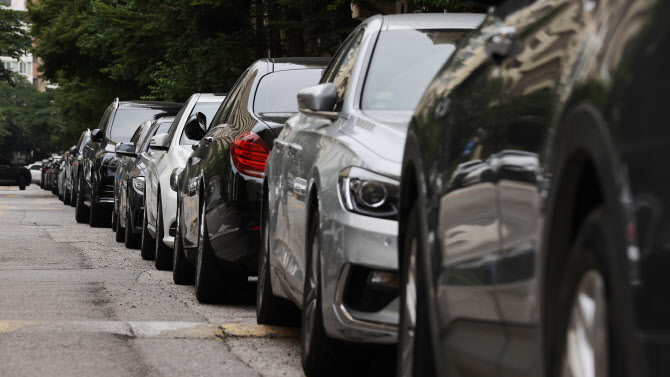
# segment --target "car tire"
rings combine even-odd
[[[129,249],[140,249],[141,245],[141,236],[134,233],[132,226],[131,219],[131,213],[129,209],[129,205],[127,205],[126,208],[125,225],[124,229],[125,233],[125,247]]]
[[[195,270],[185,257],[183,245],[181,238],[180,223],[180,215],[179,206],[178,206],[176,220],[177,223],[175,235],[173,257],[173,280],[176,285],[189,285],[194,284],[195,278]]]
[[[431,377],[436,375],[433,353],[430,336],[430,328],[428,320],[427,299],[421,276],[422,267],[419,256],[420,249],[419,226],[420,215],[416,203],[410,213],[402,248],[400,270],[400,321],[397,352],[397,377]],[[414,323],[409,322],[414,318]]]
[[[258,279],[256,297],[256,307],[257,323],[267,325],[297,326],[300,322],[300,311],[291,301],[275,296],[272,291],[269,259],[270,253],[269,228],[269,220],[268,201],[266,196],[263,202],[262,212],[261,247],[259,251],[258,262]]]
[[[26,186],[25,177],[21,176],[20,178],[19,176],[18,185],[20,190],[25,190],[26,188]]]
[[[164,228],[162,202],[160,195],[159,194],[157,204],[157,216],[158,220],[156,232],[155,251],[155,266],[157,270],[168,271],[172,269],[172,258],[173,260],[172,250],[163,242],[164,234]]]
[[[75,220],[79,223],[88,223],[89,219],[90,211],[86,206],[84,202],[85,202],[85,196],[83,184],[83,178],[79,178],[77,200],[75,210]]]
[[[116,232],[117,230],[118,223],[117,220],[117,213],[118,213],[116,209],[115,209],[112,211],[111,226],[112,231]]]
[[[320,249],[319,216],[315,210],[310,217],[310,222],[304,284],[300,342],[301,348],[301,358],[303,370],[307,377],[324,376],[334,376],[351,375],[354,371],[349,369],[354,365],[351,358],[347,359],[346,349],[351,346],[345,342],[330,338],[326,334],[323,322],[320,276]],[[350,351],[351,355],[356,353]]]
[[[615,237],[609,236],[607,218],[603,210],[595,209],[582,224],[574,242],[562,273],[556,276],[561,280],[553,285],[559,288],[548,309],[558,314],[554,335],[550,337],[550,365],[554,377],[574,375],[609,376],[610,370],[615,370],[610,363],[611,347],[616,345],[611,337],[614,333],[608,305],[612,298],[608,293],[608,276],[604,261],[608,251],[614,248],[610,241]],[[592,352],[584,352],[585,348]]]
[[[195,288],[197,300],[201,303],[231,303],[236,301],[240,296],[242,289],[242,284],[246,282],[246,275],[243,275],[236,271],[227,271],[223,269],[216,258],[209,242],[206,218],[205,213],[205,201],[202,200],[200,215],[200,224],[197,261],[196,265]]]
[[[114,213],[116,226],[115,235],[115,240],[118,242],[124,242],[125,240],[125,228],[121,226],[120,221],[120,216],[116,213]]]
[[[141,255],[142,259],[147,260],[152,260],[155,256],[155,250],[154,239],[151,235],[148,228],[148,222],[146,212],[146,202],[144,211],[143,220],[142,234],[141,241]]]
[[[111,213],[95,201],[95,193],[97,185],[96,181],[93,179],[91,188],[92,192],[89,210],[89,225],[92,227],[106,227],[110,226]]]
[[[66,187],[63,197],[63,204],[65,205],[69,205],[71,200],[71,194]]]

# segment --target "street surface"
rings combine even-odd
[[[142,261],[138,250],[130,250],[115,242],[113,232],[107,228],[94,228],[74,222],[74,208],[64,205],[49,192],[32,185],[24,192],[14,187],[0,187],[0,376],[302,376],[298,329],[257,326],[254,306],[256,282],[249,281],[246,306],[201,305],[196,301],[193,287],[173,285],[171,272],[155,271],[153,261]]]

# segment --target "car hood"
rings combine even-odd
[[[357,113],[354,117],[353,122],[347,122],[339,131],[349,136],[360,144],[380,157],[395,163],[402,163],[405,141],[409,123],[413,113],[412,111],[396,111],[378,110],[368,111]]]

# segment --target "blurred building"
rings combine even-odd
[[[48,83],[40,78],[37,70],[40,64],[39,58],[29,54],[23,56],[18,60],[8,56],[0,56],[0,63],[7,69],[17,73],[23,76],[39,90],[42,91],[46,90]],[[27,11],[26,6],[26,0],[0,0],[0,6],[4,6],[16,11]]]

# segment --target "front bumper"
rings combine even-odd
[[[321,266],[322,286],[322,308],[325,330],[330,337],[352,341],[376,343],[395,343],[397,339],[397,332],[399,320],[399,291],[397,285],[384,285],[372,282],[369,278],[373,272],[397,273],[398,266],[397,255],[397,222],[355,214],[342,209],[335,189],[321,196],[321,234],[322,262]]]

